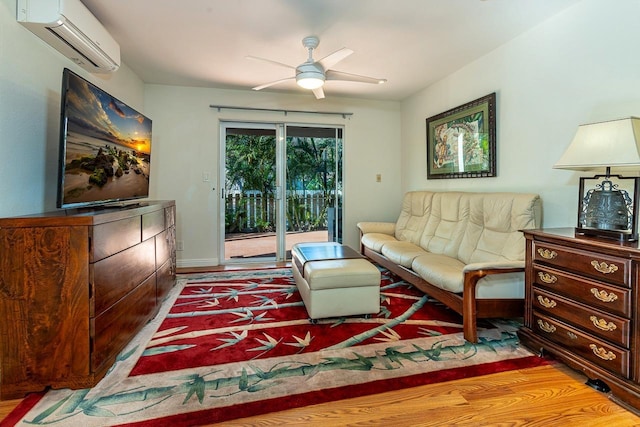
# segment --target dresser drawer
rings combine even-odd
[[[155,261],[155,240],[152,238],[115,255],[90,265],[90,279],[93,284],[94,296],[94,302],[91,316],[97,316],[114,304],[137,286],[154,272],[156,268]]]
[[[132,217],[93,226],[92,229],[92,246],[90,249],[90,262],[95,262],[108,257],[141,242],[141,216]]]
[[[610,314],[601,312],[590,307],[583,306],[558,295],[534,288],[533,293],[533,306],[534,310],[545,312],[554,317],[563,320],[584,330],[600,337],[612,343],[628,348],[630,343],[630,319],[622,318]]]
[[[562,345],[562,347],[584,358],[609,371],[627,378],[629,377],[629,372],[630,352],[585,333],[558,320],[534,311],[532,328],[539,335],[552,341]]]
[[[93,337],[93,350],[91,358],[92,372],[100,371],[105,363],[112,364],[119,353],[131,339],[131,335],[121,333],[125,331],[139,331],[156,313],[156,275],[153,274],[116,303],[94,318],[90,319],[91,336]]]
[[[157,280],[156,291],[157,303],[159,307],[173,287],[176,279],[175,274],[175,269],[174,264],[172,259],[168,259],[163,265],[158,268],[157,273]]]
[[[626,287],[630,287],[631,281],[631,260],[623,258],[588,251],[584,251],[552,244],[540,242],[532,242],[532,248],[533,252],[532,257],[534,264],[541,264],[555,266],[563,270],[570,271],[606,282],[621,285]]]
[[[146,240],[156,235],[161,232],[165,229],[165,209],[160,209],[143,215],[142,216],[142,240]]]
[[[536,287],[547,289],[557,294],[563,295],[592,307],[600,309],[607,312],[625,317],[631,317],[631,289],[611,285],[601,282],[592,280],[540,265],[534,265],[533,270],[534,279]]]
[[[156,266],[159,267],[163,264],[170,258],[172,254],[171,233],[171,229],[168,229],[159,234],[155,236],[156,254]]]

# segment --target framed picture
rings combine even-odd
[[[496,177],[496,96],[495,92],[455,108],[426,119],[427,143],[427,179]]]

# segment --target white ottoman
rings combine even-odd
[[[295,244],[292,248],[292,268],[295,281],[309,315],[311,319],[315,319],[355,315],[377,314],[380,309],[380,271],[364,257],[349,247],[333,242],[324,242],[320,243],[303,243]]]

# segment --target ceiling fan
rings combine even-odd
[[[303,46],[308,49],[309,55],[307,60],[298,66],[294,66],[267,59],[251,56],[246,57],[249,59],[263,61],[286,68],[295,70],[295,76],[284,78],[251,88],[257,91],[283,82],[295,79],[296,83],[303,88],[312,90],[317,99],[321,99],[325,98],[323,87],[325,81],[335,80],[377,84],[382,84],[388,80],[375,78],[342,72],[330,69],[336,64],[350,55],[355,52],[347,48],[343,48],[336,51],[317,61],[313,60],[313,51],[319,44],[319,38],[315,36],[307,36],[302,41]]]

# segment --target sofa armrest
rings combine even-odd
[[[497,262],[493,262],[473,263],[465,265],[463,269],[464,273],[475,271],[484,270],[490,270],[513,269],[522,269],[524,272],[525,261],[499,261]]]
[[[476,288],[478,281],[487,275],[518,272],[524,271],[524,261],[512,261],[514,262],[474,263],[466,265],[464,269],[463,308],[463,329],[465,339],[470,342],[478,342],[477,328],[476,295]]]
[[[395,223],[387,222],[360,222],[356,225],[360,230],[361,235],[369,233],[378,233],[392,235],[392,237],[395,233]]]

